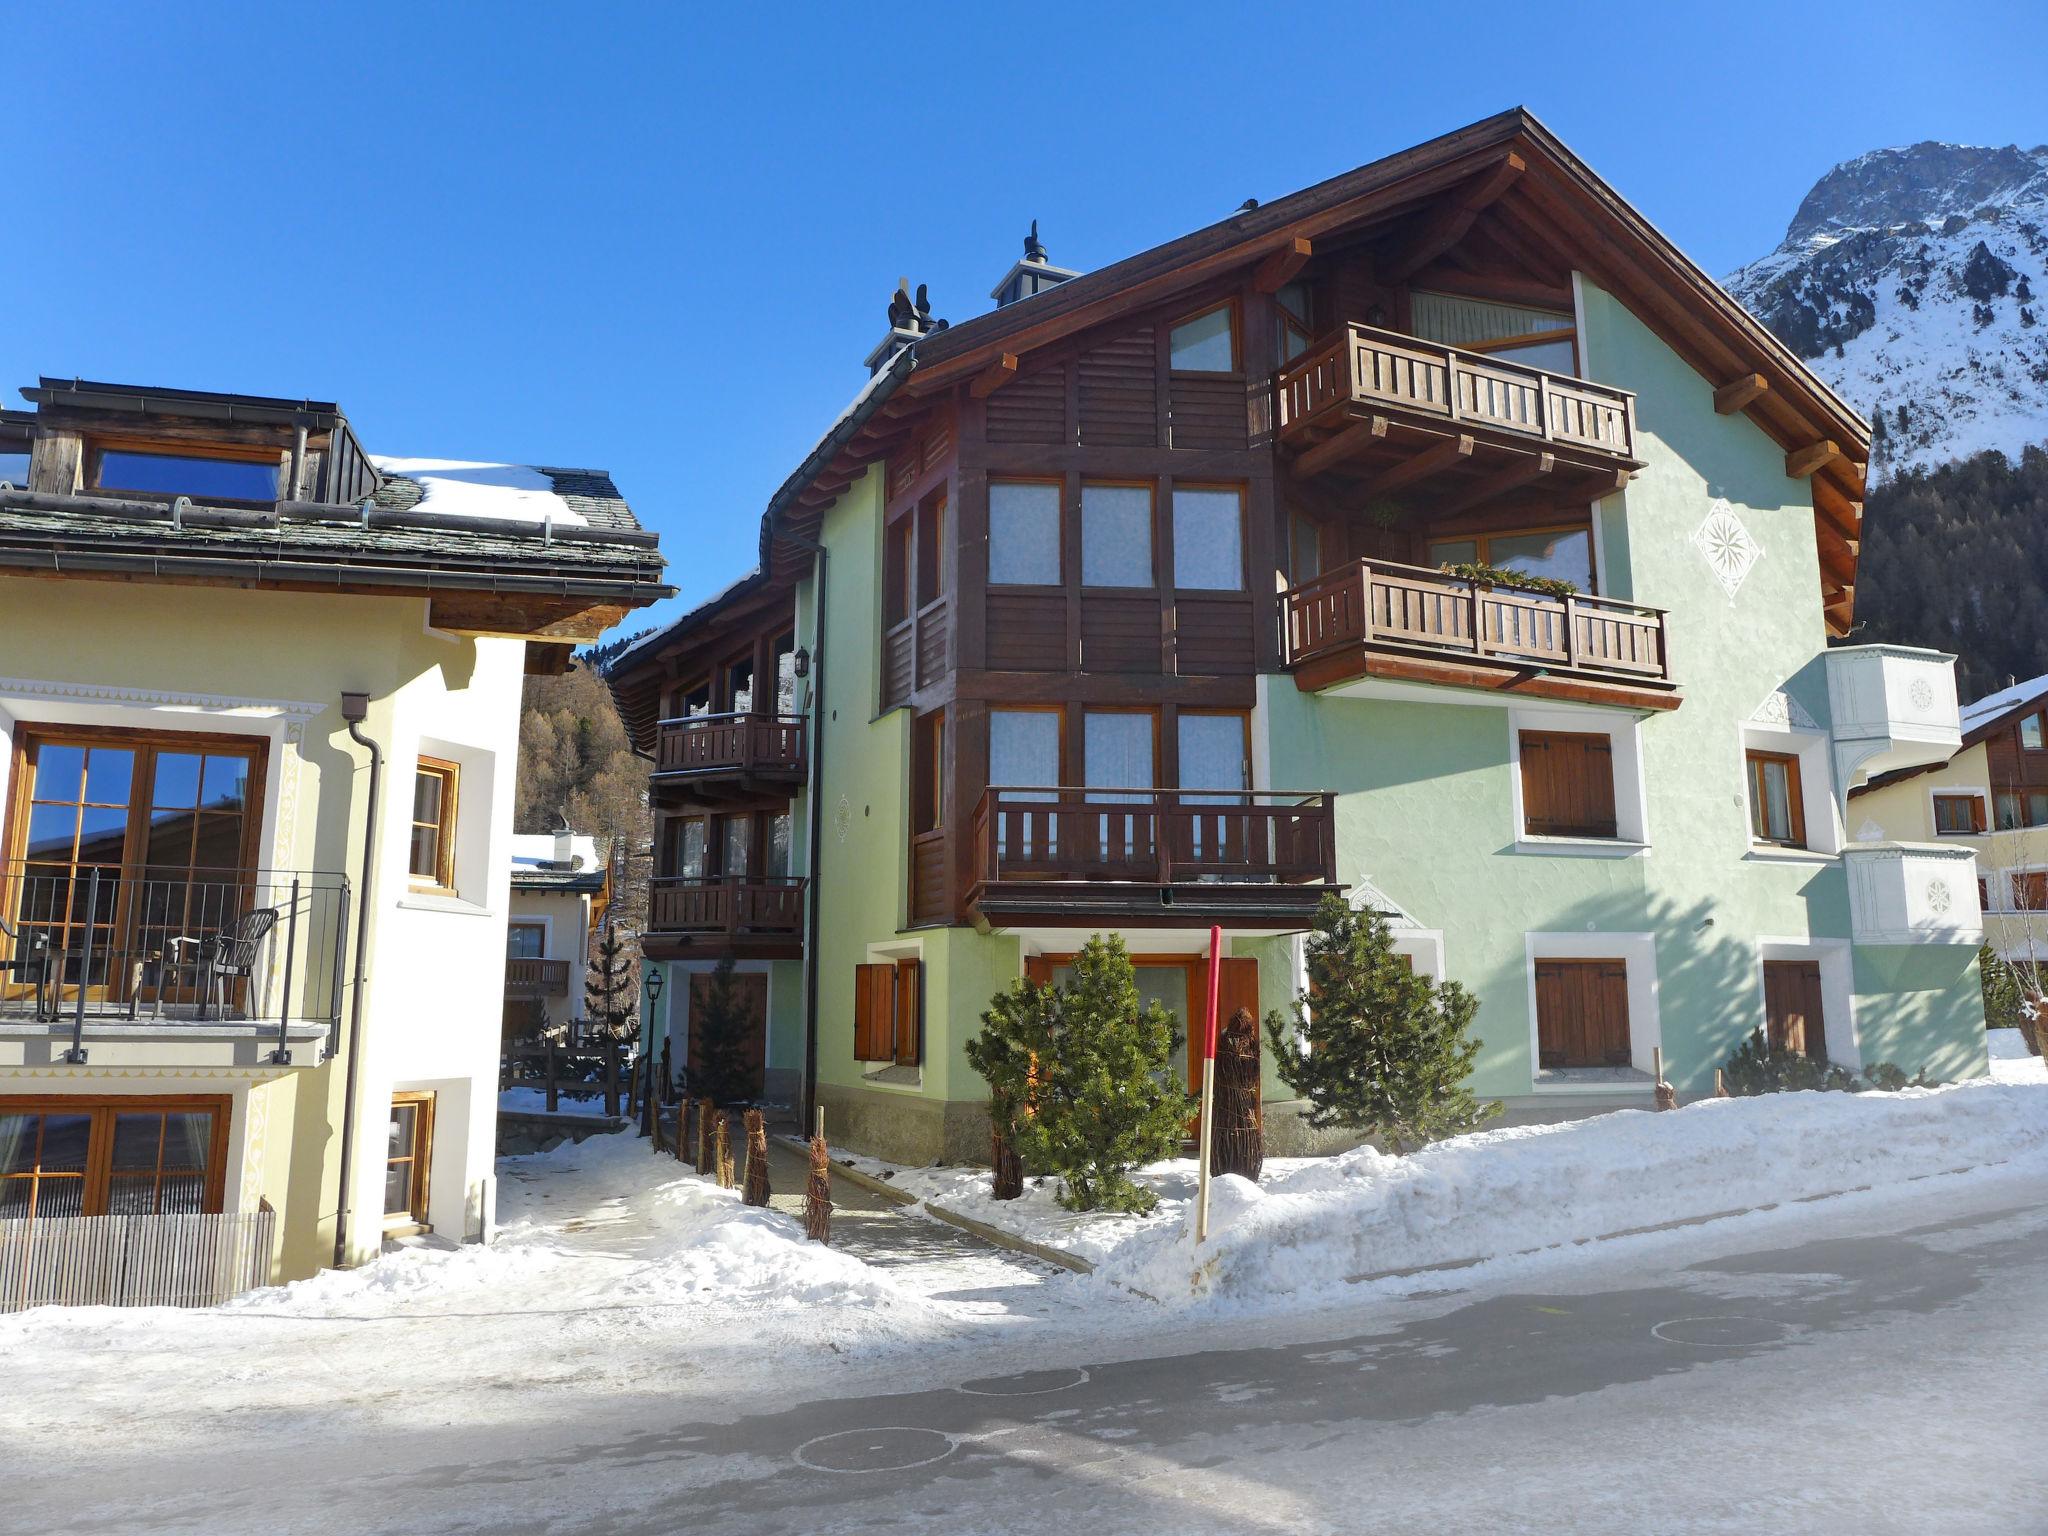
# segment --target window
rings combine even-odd
[[[0,482],[17,489],[27,488],[32,455],[25,449],[17,452],[0,446]]]
[[[2048,911],[2048,870],[2013,874],[2011,884],[2014,911],[2037,912]]]
[[[922,835],[943,830],[943,766],[945,747],[945,716],[941,709],[922,717],[914,725],[915,756],[912,767],[912,835]]]
[[[919,959],[905,958],[855,966],[854,1059],[913,1068],[921,1062],[922,973]]]
[[[428,1176],[431,1151],[434,1098],[431,1093],[404,1092],[393,1095],[388,1133],[384,1204],[385,1226],[427,1227]]]
[[[1978,835],[1986,831],[1983,797],[1977,793],[1937,792],[1932,796],[1935,832],[1944,835]]]
[[[785,633],[774,642],[773,653],[775,677],[775,708],[778,715],[789,716],[796,714],[797,675],[796,670],[796,648],[793,634]]]
[[[910,515],[904,515],[885,529],[884,562],[884,596],[883,615],[884,625],[892,627],[904,620],[911,614],[915,521]]]
[[[1772,1054],[1798,1054],[1821,1062],[1827,1059],[1822,983],[1819,962],[1782,960],[1763,962],[1768,1044]]]
[[[1617,837],[1611,741],[1606,735],[1526,730],[1518,733],[1525,828],[1528,836],[1611,838]]]
[[[104,1215],[195,1214],[222,1210],[228,1112],[226,1098],[138,1097],[110,1099],[65,1096],[39,1099],[0,1099],[0,1219]]]
[[[1322,569],[1321,548],[1321,530],[1317,522],[1296,512],[1289,519],[1291,577],[1295,585],[1299,585],[1319,575]]]
[[[1174,371],[1225,373],[1236,372],[1237,356],[1233,306],[1226,304],[1172,326],[1169,337],[1170,366]]]
[[[749,713],[753,710],[754,690],[754,666],[752,658],[748,657],[728,665],[725,672],[727,705],[728,710],[733,713]]]
[[[1152,537],[1152,492],[1149,486],[1085,484],[1082,489],[1082,583],[1091,587],[1149,587],[1155,584]]]
[[[1175,487],[1172,494],[1174,585],[1183,590],[1241,590],[1244,585],[1243,492],[1235,488]]]
[[[2048,738],[2044,738],[2044,717],[2042,713],[2036,712],[2023,718],[2018,726],[2023,749],[2037,751],[2048,750]]]
[[[1297,281],[1283,286],[1275,296],[1278,313],[1275,318],[1277,365],[1283,367],[1309,349],[1313,343],[1311,306],[1307,284]]]
[[[700,718],[711,714],[711,684],[706,680],[681,694],[678,701],[676,718]]]
[[[282,457],[274,450],[260,456],[168,451],[151,448],[99,448],[91,457],[91,487],[100,490],[188,496],[198,500],[269,502],[278,499]]]
[[[1797,757],[1752,750],[1747,753],[1752,837],[1757,841],[1801,848],[1806,846],[1799,764]]]
[[[1185,790],[1244,791],[1249,789],[1249,716],[1237,713],[1202,713],[1182,709],[1178,717],[1178,785]]]
[[[917,568],[916,598],[920,608],[937,600],[945,590],[943,556],[946,501],[944,493],[939,492],[928,498],[918,509],[916,542]]]
[[[787,877],[792,873],[793,817],[788,811],[771,815],[768,819],[769,838],[766,874],[773,877]]]
[[[668,877],[696,880],[707,876],[707,822],[701,817],[671,817],[663,822],[663,856],[661,862],[661,873]]]
[[[1418,290],[1410,295],[1410,328],[1416,336],[1468,350],[1480,352],[1522,365],[1565,374],[1576,373],[1575,320],[1570,312],[1518,306]]]
[[[1581,592],[1595,591],[1591,529],[1582,525],[1555,529],[1506,532],[1432,541],[1429,546],[1428,563],[1441,566],[1477,563],[1536,577],[1570,582]]]
[[[1133,712],[1088,710],[1083,718],[1083,784],[1104,789],[1151,789],[1155,781],[1155,717],[1149,712]]]
[[[1057,585],[1062,581],[1060,524],[1061,490],[1058,484],[1043,482],[990,481],[989,490],[989,583],[999,585]]]
[[[421,756],[416,772],[409,860],[409,871],[414,884],[452,891],[456,801],[459,775],[458,764]]]
[[[1998,831],[2017,829],[2024,825],[2021,798],[2017,793],[2000,792],[1995,797],[1995,820]]]
[[[1626,961],[1621,959],[1538,959],[1534,963],[1539,1067],[1545,1069],[1598,1068],[1629,1065],[1632,1057]]]
[[[513,921],[507,924],[507,957],[514,959],[538,959],[545,957],[546,943],[546,926],[538,922]]]
[[[722,846],[721,869],[724,876],[731,879],[744,879],[750,872],[750,863],[753,819],[751,813],[732,813],[722,817]]]

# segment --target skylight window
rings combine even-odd
[[[279,464],[276,458],[252,459],[134,449],[105,448],[96,454],[94,482],[96,489],[187,496],[195,499],[268,502],[278,497]]]

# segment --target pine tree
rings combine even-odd
[[[1499,1111],[1499,1104],[1480,1104],[1465,1085],[1482,1042],[1466,1037],[1478,1003],[1457,981],[1436,982],[1417,974],[1393,949],[1389,926],[1376,912],[1355,913],[1341,897],[1326,896],[1307,942],[1310,990],[1297,1001],[1293,1036],[1281,1014],[1269,1014],[1266,1027],[1280,1077],[1311,1105],[1305,1119],[1313,1129],[1340,1128],[1371,1136],[1396,1153],[1475,1128]]]
[[[708,979],[702,996],[693,1000],[691,1091],[722,1107],[734,1104],[750,1096],[752,1085],[744,1048],[751,1021],[734,988],[735,961],[730,954],[722,956]]]
[[[1987,1028],[2018,1028],[2021,1020],[2023,995],[2019,977],[2013,967],[1988,945],[1979,949],[1980,980]]]
[[[586,1027],[600,1042],[626,1045],[637,1038],[637,965],[613,922],[605,922],[594,955],[588,963],[586,982]]]
[[[1172,1016],[1157,1003],[1141,1004],[1129,955],[1119,937],[1097,934],[1075,958],[1071,984],[1051,989],[1021,982],[992,1001],[981,1035],[967,1045],[969,1060],[992,1086],[992,1122],[1003,1127],[1025,1163],[1057,1173],[1061,1180],[1060,1203],[1068,1209],[1146,1212],[1156,1206],[1156,1195],[1130,1179],[1132,1169],[1168,1156],[1177,1148],[1192,1107],[1171,1065],[1176,1032]]]
[[[1020,977],[1008,990],[996,995],[982,1015],[982,1030],[964,1043],[967,1060],[988,1086],[991,1139],[992,1197],[999,1200],[1017,1199],[1022,1194],[1022,1168],[1019,1150],[1023,1120],[1030,1114],[1036,1062],[1050,1057],[1058,998],[1052,989]]]

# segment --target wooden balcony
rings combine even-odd
[[[669,806],[692,802],[730,803],[784,799],[807,778],[807,723],[802,716],[736,713],[667,719],[658,724],[655,765],[650,780],[655,804]]]
[[[1283,596],[1288,664],[1305,692],[1364,677],[1514,691],[1525,695],[1656,709],[1675,708],[1679,702],[1669,663],[1664,611],[1592,595],[1551,596],[1537,591],[1485,584],[1441,571],[1380,561],[1357,561],[1288,590]]]
[[[528,998],[564,994],[570,989],[569,961],[562,959],[546,959],[523,957],[507,957],[505,977],[505,995],[509,998]]]
[[[1378,496],[1430,480],[1434,510],[1446,514],[1528,486],[1592,498],[1616,490],[1637,468],[1632,393],[1363,325],[1349,323],[1281,371],[1276,382],[1276,413],[1281,445],[1292,453],[1296,477],[1337,475],[1358,481],[1361,493]]]
[[[652,959],[728,953],[754,958],[796,958],[802,953],[805,881],[800,877],[744,876],[722,877],[657,876],[651,881],[649,915],[642,948]]]
[[[1330,797],[1320,794],[996,787],[985,792],[973,816],[974,878],[968,896],[969,915],[999,926],[1207,926],[1283,931],[1306,927],[1323,895],[1344,889],[1337,883],[1334,808]]]

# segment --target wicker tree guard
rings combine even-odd
[[[829,1154],[826,1139],[818,1134],[809,1142],[809,1170],[805,1200],[805,1228],[807,1239],[829,1244],[831,1212]]]
[[[697,1100],[697,1149],[695,1161],[698,1172],[704,1175],[715,1174],[714,1123],[716,1117],[713,1104],[709,1099],[701,1098]]]
[[[770,1196],[767,1138],[763,1113],[758,1108],[745,1111],[743,1120],[746,1140],[746,1155],[743,1194],[744,1203],[754,1206],[767,1206]]]
[[[1259,1028],[1253,1012],[1241,1007],[1219,1032],[1215,1068],[1214,1133],[1212,1137],[1210,1169],[1211,1175],[1236,1174],[1256,1182],[1263,1165],[1263,1116],[1261,1098]]]
[[[1020,1198],[1023,1192],[1023,1176],[1021,1159],[1005,1138],[1000,1122],[992,1117],[991,1135],[992,1197],[997,1200],[1010,1200]]]
[[[731,1115],[722,1111],[713,1113],[713,1152],[715,1160],[717,1182],[722,1189],[735,1187],[735,1168],[731,1140]]]

